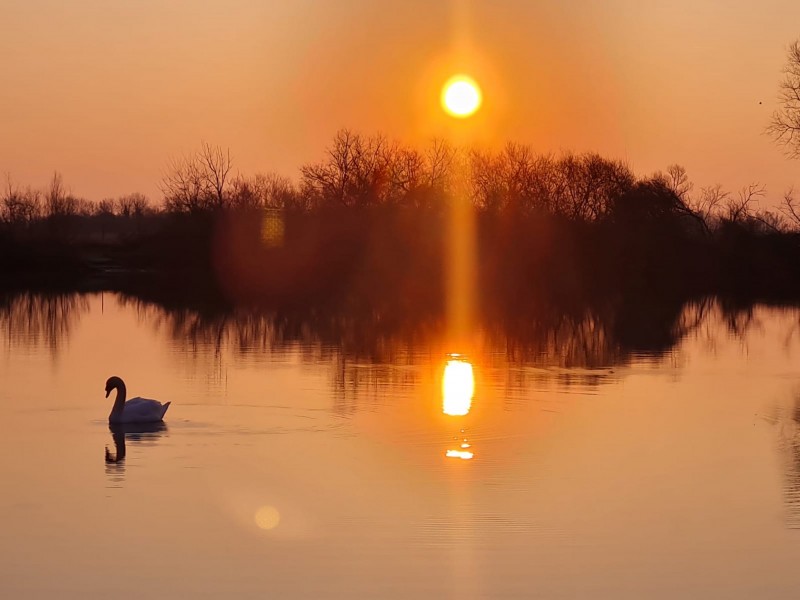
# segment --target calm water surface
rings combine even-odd
[[[687,307],[683,321],[694,323],[674,348],[658,353],[618,352],[597,323],[582,323],[579,336],[555,333],[522,356],[515,344],[484,333],[474,353],[445,377],[448,348],[424,339],[395,344],[364,357],[345,329],[338,344],[328,344],[299,327],[291,337],[281,334],[281,323],[239,319],[207,324],[195,316],[104,294],[47,299],[24,295],[6,303],[0,316],[0,405],[4,418],[0,457],[0,597],[5,598],[312,598],[679,598],[796,598],[800,590],[800,311],[763,307],[732,319],[711,302],[701,311]],[[130,394],[172,401],[165,430],[111,436],[106,420],[112,401],[104,398],[104,380],[113,373],[124,377]]]

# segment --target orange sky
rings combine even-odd
[[[558,1],[397,1],[117,0],[4,0],[0,8],[0,169],[22,184],[43,185],[54,169],[59,170],[74,193],[94,200],[139,190],[159,201],[158,182],[167,158],[197,148],[201,140],[229,147],[241,172],[274,171],[295,177],[300,164],[318,159],[336,130],[345,127],[417,144],[439,135],[465,136],[454,127],[470,128],[467,137],[482,145],[517,140],[542,151],[589,150],[624,159],[641,175],[680,162],[698,186],[720,183],[732,190],[752,181],[764,182],[774,200],[791,184],[800,184],[800,162],[788,160],[762,132],[773,108],[787,45],[800,35],[800,2],[789,0]],[[484,85],[484,107],[468,124],[456,124],[439,111],[439,85],[454,71],[469,72]]]

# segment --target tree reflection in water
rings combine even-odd
[[[290,354],[309,364],[330,363],[333,382],[345,411],[354,391],[367,387],[415,385],[418,376],[413,367],[432,362],[451,351],[444,343],[446,329],[435,309],[400,313],[388,307],[360,307],[313,305],[290,309],[237,308],[213,303],[201,305],[196,302],[164,301],[150,295],[116,294],[120,306],[134,308],[140,321],[164,334],[189,360],[220,361],[227,352],[235,359],[268,362]],[[753,305],[739,305],[710,297],[687,302],[630,300],[568,306],[554,302],[538,302],[511,316],[486,311],[477,335],[480,345],[473,354],[486,366],[505,367],[520,385],[546,379],[562,386],[597,386],[616,368],[646,357],[657,359],[674,350],[679,341],[692,332],[705,337],[712,346],[716,328],[708,325],[721,319],[729,334],[743,339],[758,322]],[[0,328],[10,347],[46,344],[55,352],[66,342],[82,315],[89,310],[88,296],[76,293],[47,294],[26,292],[0,296]]]
[[[783,484],[783,491],[787,526],[792,529],[800,529],[800,391],[795,397],[792,406],[785,410],[778,410],[776,416],[767,419],[773,422],[778,430],[778,444],[782,453],[784,469]]]
[[[75,293],[39,293],[27,292],[0,294],[0,332],[3,332],[8,347],[26,346],[35,347],[45,346],[50,349],[53,355],[57,355],[62,344],[66,342],[82,315],[89,311],[89,303],[86,295]]]
[[[143,321],[168,336],[172,344],[182,349],[187,357],[220,360],[226,351],[235,359],[266,362],[292,353],[308,364],[330,363],[333,383],[344,413],[354,409],[349,404],[360,389],[415,385],[419,374],[411,368],[436,361],[450,351],[444,342],[446,329],[442,320],[431,314],[397,316],[386,311],[318,307],[290,310],[270,310],[235,308],[206,310],[169,306],[132,296],[120,296],[121,304],[134,307]],[[743,336],[754,321],[748,315],[752,308],[727,307],[712,297],[685,303],[610,303],[568,309],[554,304],[542,304],[529,307],[525,314],[503,317],[487,316],[479,332],[480,346],[475,353],[485,366],[505,368],[520,386],[545,379],[561,386],[598,386],[614,369],[645,357],[655,360],[673,351],[679,341],[692,332],[701,332],[710,319],[723,318],[732,334]]]

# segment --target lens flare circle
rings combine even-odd
[[[266,505],[258,509],[255,514],[255,522],[258,527],[263,530],[271,530],[278,526],[280,519],[280,513],[274,506]]]
[[[457,118],[466,118],[473,114],[480,108],[482,101],[482,93],[480,87],[475,80],[468,76],[464,75],[455,75],[448,80],[443,86],[441,94],[441,102],[442,106],[447,113]]]

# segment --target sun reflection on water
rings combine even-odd
[[[442,385],[443,403],[443,413],[451,416],[463,416],[469,413],[474,393],[474,377],[472,364],[458,355],[452,354],[445,367]]]
[[[459,354],[451,354],[445,366],[442,384],[442,393],[443,403],[442,410],[445,415],[459,417],[466,416],[470,411],[474,394],[474,376],[472,364]],[[473,459],[474,453],[470,450],[471,446],[465,436],[465,430],[461,429],[459,448],[451,448],[446,450],[446,457],[467,460]]]
[[[470,451],[451,449],[446,450],[446,456],[452,458],[459,458],[464,460],[468,460],[473,458],[474,454]]]

